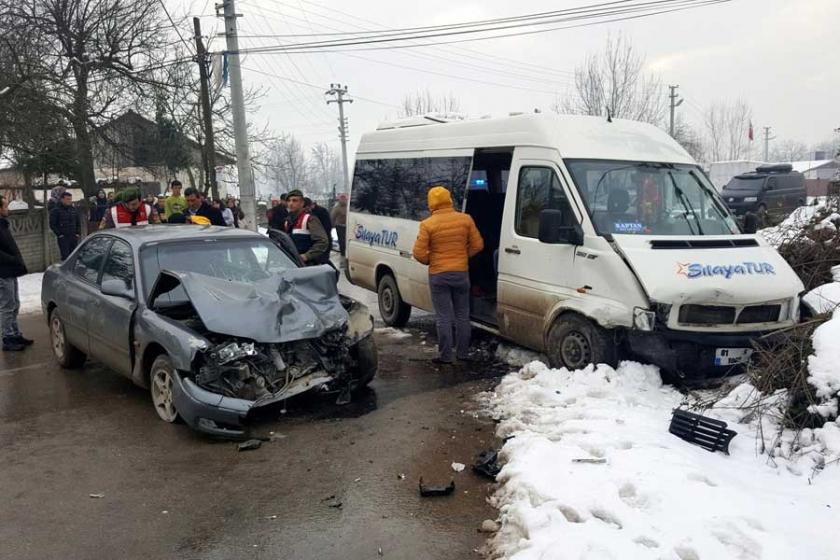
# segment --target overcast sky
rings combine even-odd
[[[778,139],[794,139],[809,144],[833,138],[833,129],[840,127],[840,40],[836,32],[840,15],[840,0],[735,0],[729,3],[626,22],[442,47],[337,54],[248,55],[243,62],[245,83],[262,85],[268,90],[259,113],[249,117],[258,124],[269,123],[274,130],[291,132],[306,145],[325,140],[337,147],[337,107],[326,105],[323,93],[332,81],[346,84],[356,101],[348,107],[351,154],[363,132],[373,130],[380,121],[396,116],[400,100],[409,92],[428,89],[435,94],[452,94],[460,100],[462,110],[472,116],[549,108],[556,96],[568,91],[574,69],[592,51],[602,48],[609,34],[623,33],[646,57],[649,70],[660,75],[664,84],[678,84],[686,101],[678,110],[688,121],[700,125],[702,110],[714,101],[744,98],[752,108],[757,140],[762,126],[771,126]],[[247,39],[246,35],[300,33],[430,25],[516,15],[590,4],[595,0],[523,0],[519,2],[430,0],[409,3],[380,0],[239,0],[241,48],[275,44],[282,39]],[[188,14],[211,14],[212,1],[194,0]],[[206,30],[222,24],[211,17],[202,19]],[[255,72],[267,73],[317,86],[312,87]],[[223,40],[215,39],[210,49],[221,50]]]

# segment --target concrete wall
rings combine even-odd
[[[47,213],[43,208],[37,208],[33,210],[10,211],[9,219],[11,232],[19,248],[30,273],[44,271],[49,265],[59,261],[60,257],[55,237],[49,229]]]

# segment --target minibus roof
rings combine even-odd
[[[598,117],[539,113],[446,122],[432,117],[415,117],[401,121],[382,123],[377,130],[363,135],[357,153],[357,159],[366,159],[366,155],[385,154],[391,152],[406,152],[529,146],[555,148],[563,158],[620,160],[695,164],[690,155],[663,130],[653,125],[629,120],[613,119],[611,123],[605,117]]]

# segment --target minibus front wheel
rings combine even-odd
[[[408,322],[411,312],[411,306],[404,302],[399,291],[395,278],[390,274],[385,273],[380,279],[377,288],[379,309],[384,323],[388,326],[399,328],[404,327]]]
[[[551,366],[555,368],[564,367],[570,370],[582,369],[591,363],[596,364],[603,363],[615,367],[618,361],[617,345],[612,334],[607,330],[588,319],[573,313],[566,313],[557,318],[549,331],[547,339],[546,350]]]

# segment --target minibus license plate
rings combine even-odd
[[[749,348],[717,348],[715,352],[715,366],[725,366],[748,362],[749,359],[753,352],[753,349]]]

